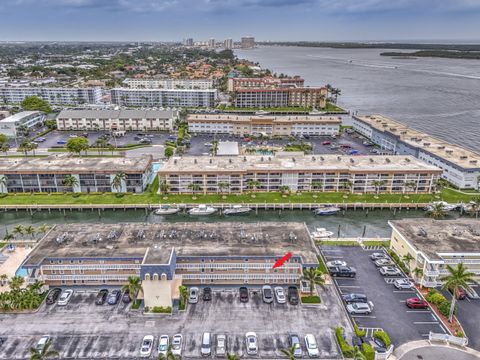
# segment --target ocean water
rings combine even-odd
[[[480,153],[480,60],[472,60],[428,58],[403,59],[380,56],[382,49],[339,49],[296,47],[279,47],[271,46],[248,50],[236,50],[236,55],[259,63],[263,68],[268,68],[279,74],[300,75],[304,77],[308,86],[329,84],[342,90],[338,104],[348,110],[362,114],[379,113],[389,115],[417,129],[451,142],[466,146]]]

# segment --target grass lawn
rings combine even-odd
[[[61,204],[139,204],[139,205],[164,203],[169,204],[194,203],[198,204],[203,203],[252,203],[260,204],[264,203],[279,204],[300,203],[334,203],[338,204],[347,203],[357,203],[359,207],[364,203],[428,203],[432,201],[441,199],[453,203],[462,201],[466,202],[475,197],[465,194],[461,194],[446,188],[439,197],[429,194],[413,194],[406,196],[399,194],[382,194],[378,195],[366,194],[324,193],[304,193],[292,194],[284,196],[280,193],[252,193],[224,195],[220,194],[205,195],[201,194],[175,195],[157,195],[158,183],[158,177],[150,186],[143,194],[125,194],[121,197],[111,193],[98,194],[80,194],[62,193],[44,194],[26,194],[22,193],[5,195],[0,198],[0,205]]]
[[[5,242],[0,242],[0,249],[1,249],[7,244]]]
[[[235,107],[231,106],[229,107],[225,107],[224,111],[244,111],[249,112],[256,111],[279,112],[297,112],[302,113],[306,112],[310,112],[314,109],[311,107],[306,108],[297,106],[285,107],[264,108],[252,107]],[[345,112],[345,110],[331,103],[327,103],[325,108],[319,109],[319,111],[332,112]]]
[[[304,304],[317,304],[321,303],[320,297],[318,296],[312,295],[314,296],[302,296],[301,298],[301,302]]]

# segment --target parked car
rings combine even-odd
[[[414,285],[410,280],[406,279],[398,279],[394,281],[394,287],[400,290],[408,290],[414,288]]]
[[[373,309],[373,304],[372,302],[369,302],[365,303],[351,303],[346,306],[348,312],[353,315],[358,314],[365,314],[367,315],[371,313]]]
[[[331,267],[344,266],[344,267],[348,265],[347,264],[345,261],[339,260],[334,260],[332,261],[328,261],[326,264],[327,267]]]
[[[39,352],[42,352],[46,345],[50,340],[50,336],[48,335],[44,335],[38,342],[35,347]]]
[[[286,298],[285,293],[283,287],[278,286],[274,288],[275,297],[278,304],[285,304],[286,302]]]
[[[378,338],[372,338],[365,341],[370,345],[372,346],[376,353],[385,353],[387,350],[386,344],[380,339]]]
[[[119,300],[121,295],[121,291],[117,289],[114,289],[109,295],[107,301],[109,305],[115,305],[117,304]]]
[[[350,277],[352,278],[356,276],[356,269],[352,267],[344,266],[337,266],[335,267],[328,268],[330,273],[333,277]]]
[[[456,299],[458,300],[462,300],[466,299],[467,295],[464,289],[460,287],[457,287],[456,292]],[[453,293],[453,292],[450,288],[449,291],[452,295]]]
[[[63,290],[59,298],[58,303],[59,306],[63,306],[67,305],[71,298],[73,294],[73,290],[69,289],[65,289],[67,290]]]
[[[194,304],[198,303],[199,295],[199,289],[196,287],[191,287],[190,290],[189,299],[189,303]]]
[[[371,254],[370,257],[373,261],[380,259],[387,259],[389,258],[385,253],[381,252],[382,253],[376,252],[375,252]]]
[[[72,134],[68,136],[70,137],[68,138],[77,138],[78,136],[74,134]]]
[[[167,354],[168,349],[169,345],[169,336],[167,335],[161,335],[159,339],[158,349],[158,353],[163,355],[166,356]]]
[[[293,286],[289,286],[288,289],[288,300],[291,305],[298,305],[299,301],[299,296],[297,287]]]
[[[47,305],[51,305],[55,303],[62,292],[63,291],[59,288],[58,288],[51,289],[46,298],[46,303]]]
[[[145,335],[143,339],[141,344],[140,353],[140,357],[150,357],[152,350],[154,341],[154,337],[151,335]]]
[[[101,289],[97,294],[95,301],[95,304],[98,305],[103,305],[105,302],[108,295],[108,290],[106,289]]]
[[[262,297],[264,302],[267,303],[272,303],[274,299],[273,298],[273,294],[272,287],[268,285],[264,285],[262,288]]]
[[[66,140],[58,140],[57,143],[59,145],[65,145],[66,144]]]
[[[322,145],[331,145],[331,141],[324,141],[323,140]]]
[[[216,336],[216,356],[220,356],[221,357],[225,356],[227,349],[227,339],[226,335],[221,334]]]
[[[297,358],[302,357],[302,349],[300,344],[300,340],[297,334],[290,334],[288,339],[289,341],[289,348],[294,347],[294,356]]]
[[[175,334],[172,339],[172,353],[175,355],[181,356],[182,350],[183,340],[183,336],[180,334]]]
[[[46,138],[44,137],[39,137],[35,139],[37,143],[38,142],[45,142],[46,140]]]
[[[365,294],[355,293],[350,293],[343,296],[344,299],[347,304],[350,303],[366,303],[368,302],[367,297]]]
[[[304,339],[305,341],[305,346],[308,354],[310,358],[317,357],[319,356],[319,351],[315,336],[312,334],[307,334]]]
[[[122,302],[127,304],[128,303],[131,301],[130,294],[128,289],[127,288],[123,294],[122,298]]]
[[[379,268],[379,272],[384,276],[398,276],[402,275],[401,271],[396,267],[394,266],[383,266]]]
[[[209,287],[205,287],[203,290],[203,297],[202,297],[204,301],[211,301],[212,299],[212,289]]]
[[[395,264],[389,259],[387,258],[380,258],[382,259],[375,260],[374,263],[377,267],[386,266],[391,266]]]
[[[246,336],[246,346],[247,354],[250,355],[256,355],[258,352],[258,348],[257,337],[256,333],[252,332],[247,332],[245,338]]]
[[[425,301],[425,300],[415,297],[414,297],[406,300],[406,305],[408,308],[419,309],[425,309],[429,307],[428,302]]]
[[[211,335],[209,332],[205,332],[204,334],[203,332],[201,347],[201,355],[204,356],[210,356],[211,354]]]
[[[243,302],[248,302],[249,298],[249,296],[248,289],[245,287],[240,287],[239,291],[240,297],[240,301]]]

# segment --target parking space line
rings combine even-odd
[[[360,286],[356,285],[338,285],[339,287],[350,288],[360,288]]]
[[[394,290],[393,293],[416,293],[416,291],[412,290]]]
[[[352,315],[353,318],[367,318],[376,319],[376,316],[370,315]]]
[[[410,313],[431,313],[431,311],[429,310],[408,310],[405,312]]]
[[[439,324],[439,322],[438,321],[432,322],[424,321],[426,322],[414,322],[412,323],[416,325],[429,324]]]

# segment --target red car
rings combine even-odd
[[[323,140],[322,145],[330,145],[331,143],[331,141],[324,141]]]
[[[419,298],[410,298],[406,300],[406,305],[408,308],[417,309],[425,309],[429,307],[428,303],[426,301]]]

